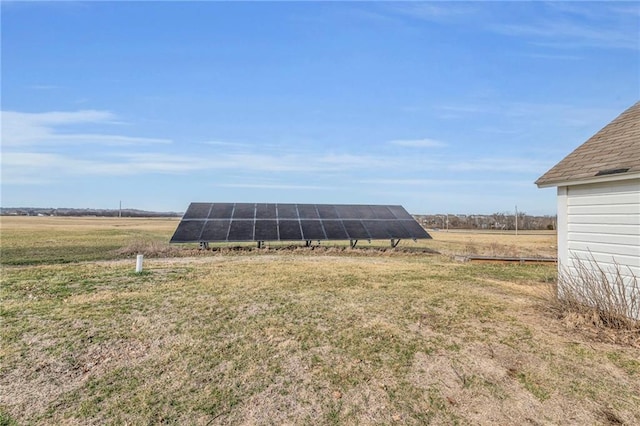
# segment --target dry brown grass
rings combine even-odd
[[[428,231],[434,240],[427,243],[430,247],[447,255],[473,255],[496,256],[523,257],[555,258],[557,254],[557,240],[555,231],[544,231],[520,233],[516,236],[513,231],[506,232],[500,231],[474,231],[457,230],[453,231]]]
[[[0,418],[27,424],[140,424],[145,423],[228,424],[640,424],[640,348],[619,344],[569,325],[550,314],[544,294],[554,274],[555,265],[481,265],[456,263],[446,256],[368,251],[365,256],[337,250],[317,256],[312,250],[279,251],[211,252],[194,257],[148,259],[143,274],[133,274],[134,259],[4,267],[2,278],[2,341],[0,345]],[[465,235],[460,241],[438,240],[419,244],[467,244]]]
[[[585,259],[577,257],[572,258],[572,269],[563,269],[559,275],[557,284],[550,288],[550,299],[562,317],[568,318],[575,323],[587,323],[597,328],[605,327],[610,329],[621,330],[621,334],[628,336],[630,341],[635,341],[640,347],[640,283],[637,277],[630,271],[623,270],[622,266],[614,262],[614,266],[606,267],[598,263],[592,255]]]

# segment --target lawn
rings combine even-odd
[[[220,248],[210,252],[164,247],[178,222],[174,220],[114,219],[2,218],[2,340],[0,346],[0,424],[147,424],[151,423],[224,424],[640,424],[640,347],[620,344],[606,332],[556,314],[545,297],[556,276],[554,264],[475,264],[455,262],[450,254],[513,254],[545,257],[555,252],[555,234],[472,234],[433,232],[434,241],[402,242],[401,247],[428,247],[443,254],[375,249],[377,242],[352,251],[339,244],[325,249],[284,249],[276,243],[266,250],[249,249],[238,251]],[[136,249],[150,251],[142,274],[134,274]]]

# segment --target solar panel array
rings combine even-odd
[[[348,205],[302,204],[238,203],[191,203],[171,239],[171,243],[204,242],[290,241],[303,240],[419,239],[430,239],[429,235],[401,205]]]

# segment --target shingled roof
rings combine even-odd
[[[640,102],[637,102],[576,149],[542,176],[535,183],[539,186],[556,186],[565,182],[592,180],[598,176],[625,175],[640,172]]]

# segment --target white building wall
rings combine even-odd
[[[557,234],[558,256],[558,260],[559,268],[562,268],[566,265],[568,265],[568,255],[567,244],[568,240],[567,221],[567,197],[568,187],[564,186],[559,186],[557,189]]]
[[[628,284],[633,278],[640,280],[640,179],[558,187],[558,254],[560,268],[567,272],[574,271],[574,259],[590,260],[594,259],[604,271],[613,271],[617,266]]]
[[[566,187],[566,211],[567,225],[566,249],[569,257],[587,258],[592,256],[596,261],[604,266],[615,266],[614,261],[623,267],[623,273],[633,273],[636,277],[640,277],[640,179],[628,181],[622,181]]]

